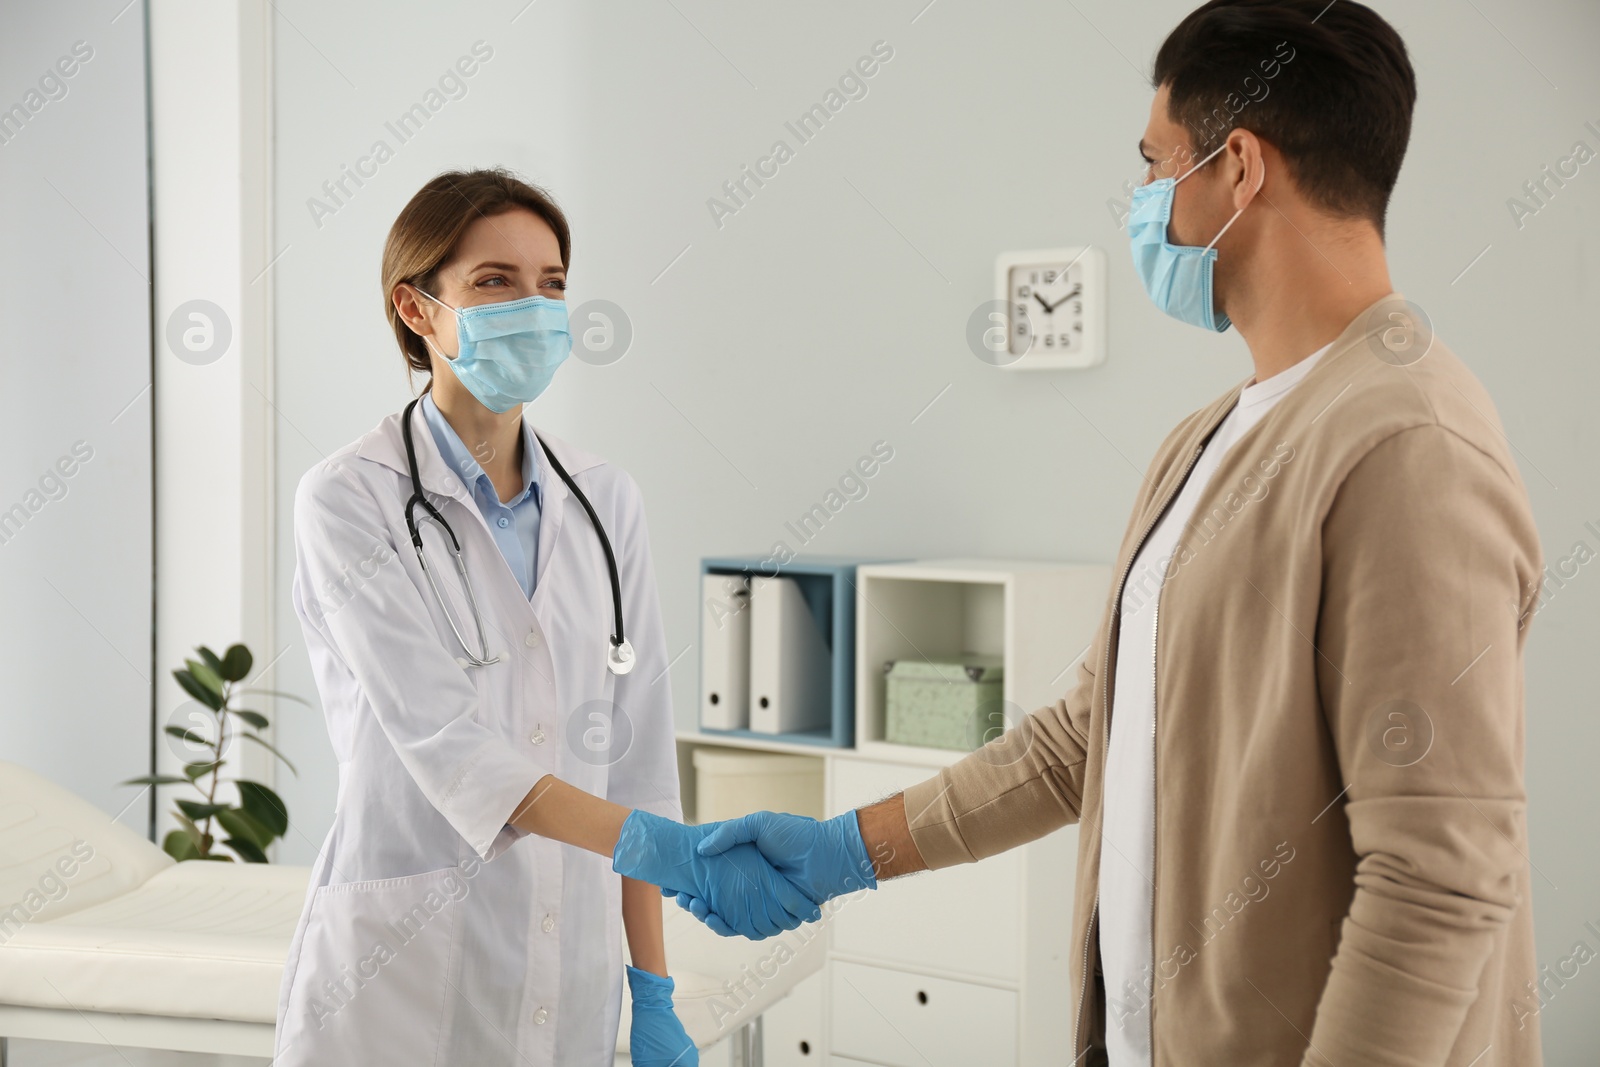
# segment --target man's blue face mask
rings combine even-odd
[[[1134,190],[1127,224],[1133,261],[1146,292],[1158,308],[1179,320],[1217,332],[1227,331],[1231,321],[1215,309],[1213,271],[1217,256],[1216,243],[1243,211],[1241,207],[1206,247],[1175,245],[1166,240],[1177,185],[1226,148],[1224,143],[1180,177],[1156,179]]]
[[[419,292],[457,314],[458,356],[454,359],[443,356],[463,386],[491,411],[500,413],[539,397],[572,350],[566,302],[538,295],[515,300],[453,308],[419,288]]]

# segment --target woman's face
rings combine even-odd
[[[517,208],[475,220],[464,232],[454,256],[439,268],[431,295],[455,309],[540,295],[555,299],[565,299],[566,275],[556,234],[542,218],[525,208]],[[453,358],[458,352],[454,312],[404,285],[396,292],[396,305],[405,321],[417,332],[427,337],[433,348]]]

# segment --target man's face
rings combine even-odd
[[[1167,240],[1176,245],[1206,246],[1218,233],[1233,213],[1223,176],[1227,152],[1205,163],[1196,174],[1177,184]],[[1167,178],[1184,178],[1204,156],[1196,153],[1189,129],[1171,119],[1168,112],[1169,89],[1163,84],[1152,99],[1150,116],[1140,144],[1140,152],[1147,164],[1145,182]],[[1217,143],[1204,147],[1206,154],[1216,149]]]

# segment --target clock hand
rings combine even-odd
[[[1044,309],[1049,313],[1053,312],[1053,307],[1042,298],[1036,290],[1033,295],[1039,302]]]
[[[1054,309],[1069,300],[1077,296],[1081,291],[1081,284],[1074,286],[1072,290],[1056,302],[1047,306],[1048,310],[1053,314]]]

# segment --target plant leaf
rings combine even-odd
[[[208,689],[216,693],[220,698],[223,694],[223,680],[219,673],[204,662],[186,658],[185,662],[191,674],[203,685]]]
[[[168,725],[164,729],[167,734],[195,744],[210,748],[216,747],[212,741],[191,728],[174,725]]]
[[[213,853],[196,858],[205,860],[225,862],[234,862],[234,858],[224,853]]]
[[[204,836],[194,822],[186,815],[179,811],[175,811],[171,813],[180,825],[181,831],[189,835],[198,849],[203,840]]]
[[[179,683],[189,695],[214,711],[219,710],[223,706],[223,701],[220,691],[214,692],[209,689],[188,670],[184,669],[177,669],[172,672]]]
[[[249,780],[240,780],[235,783],[239,791],[243,809],[276,837],[286,833],[288,822],[286,807],[281,798],[267,786]]]
[[[308,707],[314,707],[308,701],[296,695],[273,689],[250,687],[237,690],[242,693],[263,694],[294,701]]]
[[[219,803],[210,803],[181,799],[176,801],[179,808],[192,820],[201,820],[227,809],[230,805]]]
[[[262,848],[270,844],[275,835],[252,816],[240,808],[225,807],[215,815],[222,827],[235,837],[249,840]]]
[[[163,850],[175,860],[180,862],[188,860],[201,858],[194,840],[185,829],[174,829],[167,834],[163,842]]]
[[[197,858],[204,859],[216,858],[211,854],[212,847],[215,843],[215,836],[203,833],[186,815],[179,811],[173,811],[172,814],[177,821],[190,832],[197,845]]]
[[[223,671],[222,662],[209,647],[202,645],[196,649],[204,662],[215,672],[221,677]]]
[[[184,773],[187,780],[194,781],[199,777],[223,766],[226,761],[198,761],[185,764]]]
[[[123,781],[121,785],[154,785],[177,784],[191,784],[188,778],[169,775],[158,775],[141,776]]]
[[[218,673],[226,680],[230,682],[240,681],[249,674],[253,664],[253,658],[247,647],[240,642],[228,647],[223,659],[222,668]]]
[[[262,746],[282,760],[297,777],[298,773],[291,761],[268,742],[256,734],[245,731],[240,736],[254,741]]]
[[[261,713],[248,709],[230,709],[232,714],[237,715],[252,726],[258,729],[266,728],[269,724],[268,718]]]
[[[264,864],[269,862],[267,857],[263,850],[254,843],[246,839],[235,837],[228,837],[222,843],[239,854],[241,858],[247,862]]]

